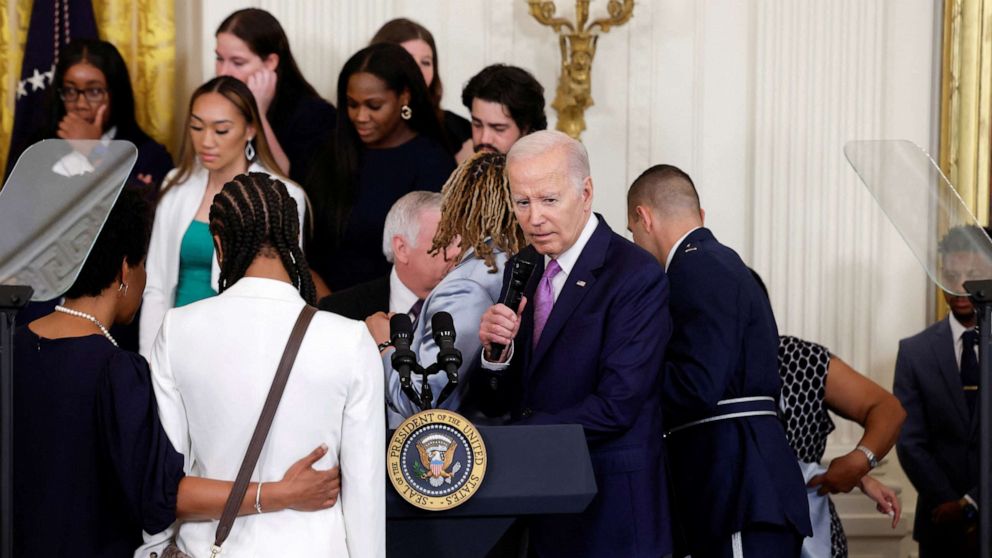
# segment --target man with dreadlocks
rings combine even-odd
[[[415,325],[411,349],[416,351],[420,364],[434,363],[439,349],[434,341],[430,318],[437,312],[445,311],[452,315],[456,332],[456,348],[462,352],[463,363],[459,370],[459,387],[442,403],[441,408],[459,410],[465,398],[470,372],[478,367],[481,345],[478,334],[480,321],[484,312],[499,299],[502,281],[502,271],[508,258],[517,252],[525,243],[513,212],[509,186],[505,176],[505,155],[485,152],[476,154],[462,163],[443,186],[441,218],[431,249],[433,253],[441,252],[456,241],[463,256],[460,261],[431,292],[425,299],[419,319]],[[383,367],[388,378],[386,390],[387,402],[401,417],[408,417],[420,410],[402,392],[398,375],[391,367],[392,348],[383,351]],[[367,320],[377,342],[388,341],[388,318],[385,313],[380,313]],[[435,400],[449,380],[444,374],[435,374],[429,380]]]
[[[223,186],[210,207],[209,226],[220,264],[219,295],[168,311],[152,350],[151,363],[154,388],[163,427],[177,450],[185,456],[186,473],[231,481],[244,456],[290,332],[304,304],[315,304],[315,289],[298,241],[300,231],[296,204],[283,183],[264,173],[241,174]],[[381,366],[375,346],[364,324],[326,312],[317,312],[305,334],[257,467],[257,478],[279,478],[297,458],[323,443],[329,451],[314,466],[322,469],[339,464],[343,472],[340,505],[309,513],[293,510],[259,515],[237,524],[238,535],[226,541],[224,554],[265,556],[302,555],[385,557],[385,532],[383,378],[367,371]],[[175,537],[181,549],[207,549],[214,539],[216,521],[181,523]],[[275,488],[260,482],[255,495],[255,510],[280,507],[282,496]]]

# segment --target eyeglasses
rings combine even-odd
[[[104,101],[108,93],[108,88],[94,87],[80,89],[66,85],[66,87],[58,88],[57,92],[62,100],[68,102],[72,102],[78,99],[79,94],[83,94],[88,102],[99,102]]]

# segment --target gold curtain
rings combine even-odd
[[[174,0],[92,0],[97,25],[101,38],[114,44],[121,53],[128,66],[136,101],[136,118],[142,129],[160,143],[168,147],[172,145],[173,100],[175,77],[175,45]]]
[[[13,127],[14,111],[14,103],[16,98],[17,84],[20,79],[21,66],[32,4],[32,0],[0,0],[0,104],[0,155],[0,175],[6,166],[6,159]]]
[[[136,101],[136,114],[139,125],[157,141],[168,147],[173,146],[173,98],[175,75],[175,45],[174,0],[92,0],[97,25],[101,38],[115,44],[127,63]],[[20,71],[33,0],[0,0],[0,99],[0,169],[5,168],[13,122],[16,87]]]
[[[946,0],[944,7],[942,65],[940,138],[939,165],[980,223],[989,224],[990,188],[990,118],[992,114],[992,0]]]
[[[990,222],[990,180],[992,176],[992,95],[992,0],[944,0],[940,108],[940,141],[939,166],[981,224],[988,226]],[[936,314],[939,319],[947,315],[947,307],[937,288]]]

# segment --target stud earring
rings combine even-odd
[[[400,110],[400,115],[403,120],[410,120],[412,117],[412,109],[407,105],[403,105]]]
[[[126,297],[128,288],[128,284],[121,282],[121,283],[118,290],[119,294],[119,297]]]

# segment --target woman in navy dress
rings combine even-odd
[[[76,281],[53,313],[16,329],[14,343],[14,555],[19,556],[45,556],[130,557],[142,541],[142,530],[152,534],[164,530],[179,517],[219,517],[232,483],[183,476],[184,460],[170,442],[159,421],[148,365],[139,355],[120,349],[108,326],[131,321],[139,305],[144,281],[143,262],[149,237],[150,209],[138,193],[125,189],[111,213]],[[315,471],[309,466],[327,452],[321,448],[292,466],[282,481],[264,484],[269,503],[262,508],[267,512],[287,508],[314,510],[331,506],[337,483],[335,471]],[[241,512],[254,513],[255,489],[249,489]]]
[[[439,71],[439,63],[436,45],[433,35],[428,29],[416,22],[405,18],[397,18],[385,23],[372,38],[369,44],[386,43],[397,44],[404,48],[414,59],[421,71],[444,134],[447,147],[460,163],[473,153],[471,123],[466,119],[441,107],[444,89]]]
[[[396,200],[415,189],[438,192],[456,165],[454,158],[445,147],[440,124],[421,73],[410,54],[399,45],[384,43],[366,47],[351,57],[343,67],[338,80],[338,105],[348,109],[339,112],[334,138],[317,160],[307,187],[315,215],[313,240],[306,248],[311,266],[333,292],[389,274],[390,266],[382,252],[382,237],[386,215]]]

